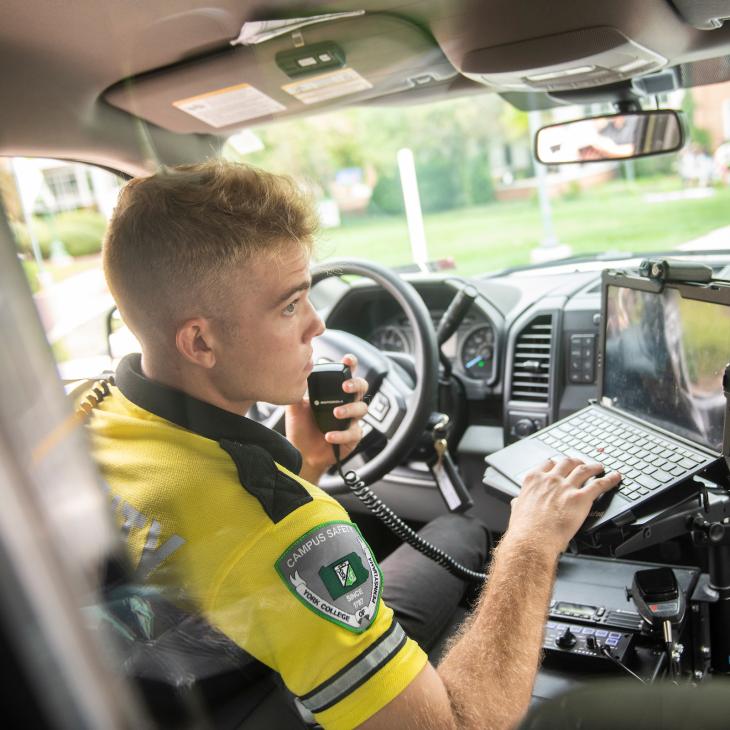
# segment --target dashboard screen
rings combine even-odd
[[[603,381],[603,396],[611,399],[613,405],[717,451],[721,451],[725,404],[722,381],[725,365],[730,359],[730,307],[715,303],[684,299],[676,289],[668,287],[660,294],[609,285],[607,295],[607,310]]]

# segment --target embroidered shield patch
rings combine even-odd
[[[348,522],[327,522],[307,532],[286,549],[275,564],[278,574],[297,599],[317,614],[355,633],[361,633],[371,625],[377,614],[382,586],[382,575],[370,548],[355,525]]]

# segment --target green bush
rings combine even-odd
[[[66,249],[71,256],[82,256],[100,252],[103,238],[107,226],[107,222],[104,216],[96,211],[86,210],[77,210],[63,213],[56,216],[55,227],[55,236],[64,243]]]
[[[52,241],[56,239],[62,241],[67,252],[73,257],[99,253],[107,222],[103,215],[97,211],[82,209],[60,213],[53,216],[33,218],[33,229],[44,258],[49,258]],[[27,254],[32,254],[31,240],[25,225],[15,221],[12,225],[19,250]]]
[[[422,209],[426,213],[453,209],[465,205],[464,188],[459,167],[449,158],[445,155],[432,155],[422,162],[418,159],[416,164]]]
[[[40,283],[38,277],[38,269],[37,264],[33,261],[23,260],[22,263],[27,278],[30,286],[33,293],[36,293],[40,288]]]
[[[487,203],[493,201],[495,196],[494,185],[491,176],[489,158],[485,151],[482,155],[473,157],[468,160],[465,171],[466,177],[466,188],[468,192],[466,205],[478,205]]]
[[[637,178],[652,177],[672,174],[676,161],[676,154],[665,154],[661,155],[649,156],[633,160],[634,169],[634,173]],[[625,176],[625,167],[623,173]]]
[[[398,173],[396,171],[392,173],[380,173],[370,199],[369,208],[369,213],[395,215],[404,213],[404,203],[400,180]]]
[[[416,170],[421,206],[424,213],[436,212],[491,202],[494,198],[494,187],[490,175],[489,160],[485,150],[464,159],[463,164],[456,164],[447,151],[437,150],[427,150],[418,155],[416,161]],[[404,205],[398,169],[394,168],[381,170],[371,197],[369,212],[376,214],[381,213],[394,215],[403,213]]]
[[[17,250],[26,253],[31,252],[31,246],[30,239],[26,227],[22,224],[13,220],[9,220],[10,225],[16,244]]]

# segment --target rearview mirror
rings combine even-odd
[[[684,145],[684,130],[679,114],[673,110],[656,110],[652,111],[636,112],[581,119],[547,126],[540,129],[536,135],[535,153],[538,161],[551,165],[584,162],[626,159],[676,151]]]

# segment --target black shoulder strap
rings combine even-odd
[[[262,447],[252,444],[245,444],[227,439],[220,439],[219,444],[231,457],[236,465],[240,482],[244,489],[257,499],[270,519],[276,523],[301,506],[313,500],[309,493],[301,484],[278,469],[271,455]]]

